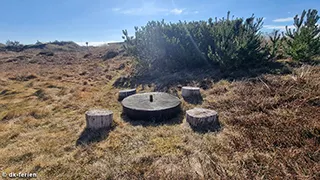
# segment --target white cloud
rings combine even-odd
[[[109,43],[118,42],[120,41],[107,41],[103,42],[105,41],[102,41],[98,42],[88,42],[88,45],[91,46],[98,46],[107,45]],[[74,42],[77,44],[81,46],[86,46],[86,42]]]
[[[122,10],[119,8],[112,8],[112,11],[116,12]]]
[[[293,21],[293,17],[288,17],[286,18],[282,18],[274,19],[273,22],[288,22]]]
[[[129,14],[136,15],[140,14],[143,10],[143,8],[135,8],[131,9],[128,9],[120,11],[120,13],[125,14]]]
[[[285,26],[286,28],[285,24],[284,26],[274,25],[264,25],[263,28],[268,29],[274,29],[285,30]],[[292,26],[294,25],[291,25],[287,27],[290,28],[291,28],[291,29],[296,27]]]
[[[175,8],[170,11],[173,15],[174,14],[179,15],[180,14],[185,10],[183,9],[179,9]]]
[[[198,11],[183,11],[184,16],[185,15],[192,14],[198,14],[200,12]]]
[[[124,9],[120,9],[116,11],[112,11],[114,12],[127,15],[154,15],[162,13],[169,14],[173,14],[177,15],[182,13],[184,11],[181,9],[171,9],[173,10],[162,8],[155,8],[152,7],[148,8],[138,8]]]
[[[156,7],[154,3],[144,3],[138,8],[111,8],[112,12],[120,14],[131,15],[150,15],[163,14],[170,15],[168,14],[178,15],[183,13],[184,11],[184,9],[178,8],[171,9],[165,8]]]

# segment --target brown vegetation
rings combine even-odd
[[[1,52],[0,57],[0,171],[11,172],[36,172],[40,179],[213,179],[316,179],[320,178],[320,71],[320,66],[305,66],[294,69],[292,74],[282,75],[274,75],[268,74],[242,80],[216,80],[204,75],[202,80],[194,79],[164,85],[134,82],[138,92],[147,92],[155,89],[169,92],[178,95],[182,100],[179,87],[183,85],[195,85],[202,86],[203,101],[199,106],[182,101],[184,111],[196,106],[217,110],[223,130],[213,133],[195,133],[184,121],[174,120],[162,123],[146,123],[132,122],[121,115],[122,108],[117,99],[118,86],[114,86],[120,79],[127,79],[132,71],[131,57],[119,55],[111,59],[103,60],[107,47],[99,47],[77,52],[69,52],[55,51],[53,56],[37,56],[39,49],[17,52]],[[111,131],[103,134],[103,138],[83,145],[76,145],[84,130],[85,124],[84,112],[93,107],[110,109],[114,112],[115,128]],[[163,78],[163,83],[175,77],[183,77],[174,75]]]

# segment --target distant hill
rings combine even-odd
[[[108,43],[108,45],[123,45],[125,43],[123,42],[111,42],[113,43]]]
[[[0,45],[0,48],[10,51],[14,51],[18,52],[23,51],[29,49],[39,49],[51,51],[79,51],[83,50],[84,47],[81,46],[72,41],[55,41],[53,42],[43,43],[39,43],[28,45],[27,45],[7,46],[3,44],[3,45],[4,46]]]

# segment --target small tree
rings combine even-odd
[[[129,36],[127,30],[122,30],[123,35],[122,38],[124,40],[124,44],[123,46],[126,51],[130,54],[136,56],[137,54],[136,49],[136,45],[137,45],[135,40],[133,36]],[[138,31],[138,27],[135,27],[135,30]]]
[[[38,41],[34,44],[37,45],[42,45],[43,43],[37,40]]]
[[[270,49],[270,55],[272,58],[276,57],[277,53],[278,53],[279,47],[281,44],[281,34],[278,32],[280,32],[279,30],[275,30],[275,32],[274,30],[270,36],[269,34],[269,38],[271,42]]]
[[[215,46],[209,46],[208,57],[213,61],[219,64],[220,68],[224,70],[232,70],[240,68],[248,68],[261,66],[267,62],[267,53],[266,48],[262,46],[262,42],[261,35],[259,31],[262,27],[263,23],[263,18],[255,18],[254,15],[246,19],[241,18],[237,18],[234,20],[229,20],[230,12],[228,12],[227,19],[223,18],[215,21],[212,26],[212,38]],[[211,24],[213,20],[209,20],[209,24]]]
[[[19,43],[21,42],[17,41],[12,41],[8,40],[6,43],[6,47],[7,45],[6,49],[10,51],[16,51],[18,52],[23,50],[23,45]]]
[[[17,47],[21,44],[20,43],[19,41],[13,41],[7,40],[6,45],[8,46]]]
[[[285,52],[295,60],[298,61],[302,61],[307,62],[311,60],[314,55],[320,54],[320,28],[317,23],[320,18],[318,14],[317,16],[318,11],[314,9],[313,10],[309,9],[308,12],[303,11],[300,17],[297,14],[294,18],[294,23],[295,29],[291,29],[286,26],[285,41],[286,45],[285,48]]]

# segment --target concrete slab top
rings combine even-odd
[[[146,93],[136,94],[128,97],[123,100],[122,103],[123,106],[129,109],[143,111],[160,111],[174,108],[180,105],[181,102],[180,102],[179,98],[176,97],[167,93],[157,92],[149,92],[151,93]]]

